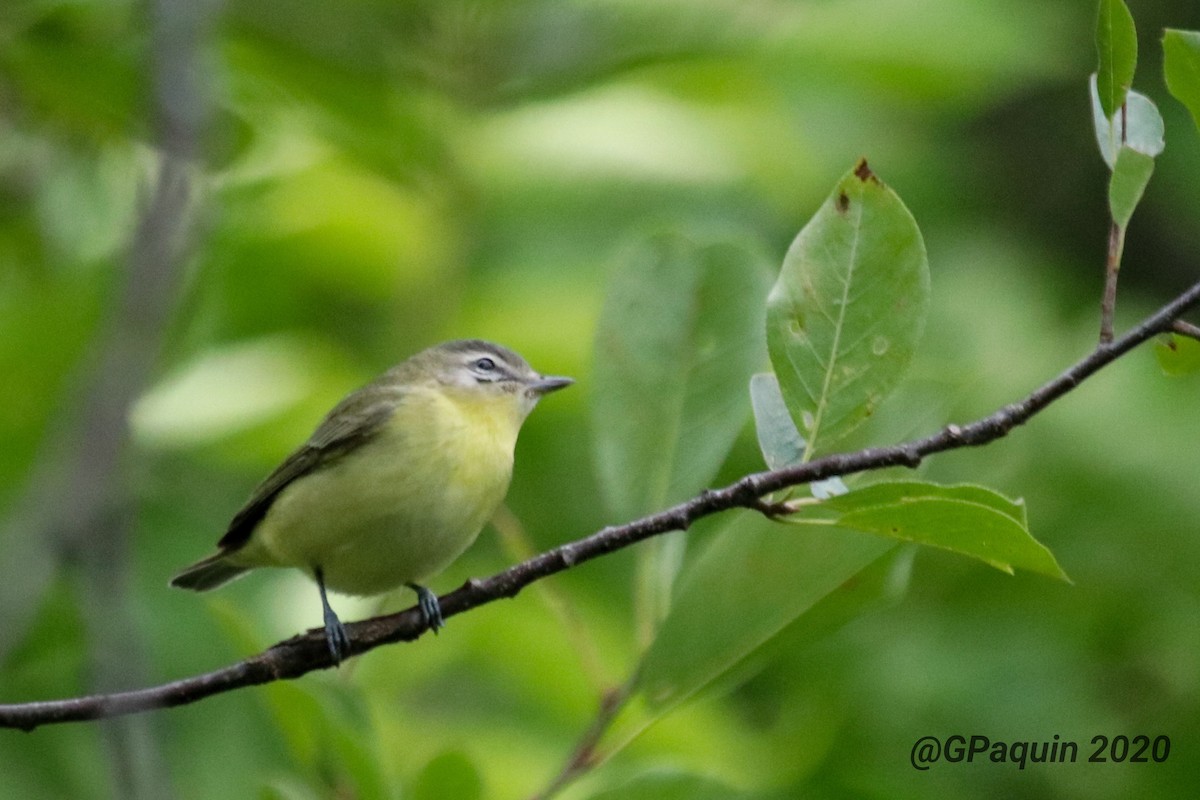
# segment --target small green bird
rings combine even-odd
[[[504,498],[511,480],[515,442],[523,422],[542,395],[571,385],[571,378],[540,375],[515,351],[481,340],[454,340],[423,350],[346,397],[328,414],[309,439],[264,480],[232,520],[215,553],[179,572],[170,585],[200,591],[215,589],[251,569],[271,566],[296,567],[314,579],[319,589],[329,652],[336,664],[349,654],[349,637],[327,599],[326,589],[354,595],[375,595],[404,584],[415,590],[426,624],[435,630],[443,625],[437,595],[418,583],[444,569],[468,548]]]

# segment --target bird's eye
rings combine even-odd
[[[487,357],[483,357],[475,361],[473,366],[478,370],[482,372],[491,372],[497,367],[493,359]]]

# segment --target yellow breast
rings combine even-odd
[[[410,392],[378,435],[334,463],[294,482],[280,494],[254,533],[256,547],[246,549],[262,553],[262,563],[299,567],[309,572],[320,566],[330,589],[353,594],[375,594],[409,582],[417,582],[442,570],[471,544],[505,496],[512,474],[513,452],[522,417],[513,398],[461,396],[430,388]]]

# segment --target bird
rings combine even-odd
[[[542,396],[573,384],[571,377],[541,375],[513,350],[478,338],[448,341],[418,352],[344,398],[327,414],[309,438],[260,483],[230,522],[214,553],[186,567],[171,579],[170,586],[199,591],[213,590],[257,567],[295,567],[310,577],[319,589],[327,647],[335,666],[350,654],[350,638],[328,599],[328,591],[361,596],[378,595],[403,585],[415,590],[425,626],[435,631],[444,624],[437,596],[420,582],[444,570],[473,543],[506,495],[512,475],[515,443],[522,424]]]

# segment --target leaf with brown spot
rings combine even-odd
[[[929,304],[928,262],[918,226],[897,195],[868,169],[864,160],[846,174],[790,247],[776,283],[768,298],[767,335],[770,357],[791,416],[806,442],[805,460],[849,432],[871,415],[907,369],[922,331]]]
[[[879,181],[871,170],[865,157],[859,161],[854,170],[854,175],[862,181],[872,180]]]

